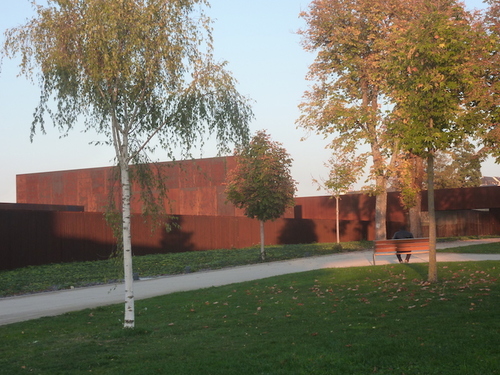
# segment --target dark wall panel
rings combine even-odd
[[[435,191],[435,209],[438,211],[461,210],[472,209],[479,209],[500,208],[500,186],[486,186],[484,187],[454,189],[439,189]],[[422,192],[422,210],[427,212],[427,191]]]
[[[115,247],[115,241],[102,213],[14,210],[0,210],[0,270],[52,263],[107,259]],[[241,248],[260,244],[259,221],[244,217],[212,216],[178,216],[176,221],[179,226],[168,233],[162,228],[168,221],[160,222],[156,230],[152,230],[153,225],[139,215],[134,215],[132,223],[133,250],[135,255],[141,255],[157,253],[169,253],[204,250]],[[329,219],[297,219],[283,218],[265,224],[266,244],[328,243],[336,241],[336,221]],[[500,214],[497,209],[488,211],[449,211],[437,213],[437,237],[467,235],[500,235]],[[372,240],[374,236],[374,221],[342,220],[340,224],[340,241]],[[388,222],[388,228],[397,227],[400,223]]]

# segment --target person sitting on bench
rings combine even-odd
[[[405,229],[407,228],[403,226],[404,227],[401,227],[399,231],[398,231],[394,234],[393,239],[399,239],[414,238],[413,234]],[[401,255],[401,253],[406,253],[404,252],[400,252],[398,251],[396,255],[400,264],[401,263],[403,262]],[[411,257],[411,253],[407,253],[406,256],[405,263],[409,263],[409,261]]]

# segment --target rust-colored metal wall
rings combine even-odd
[[[63,262],[99,260],[108,258],[114,248],[115,241],[102,213],[14,210],[0,210],[0,269],[10,269],[33,265]],[[132,228],[133,250],[135,255],[192,251],[228,248],[241,248],[258,244],[260,240],[258,221],[244,217],[210,216],[177,216],[177,223],[181,226],[168,233],[160,228],[152,232],[152,226],[140,215],[134,215],[132,219]],[[265,224],[266,244],[281,244],[323,242],[333,242],[335,237],[335,223],[331,220],[280,219]],[[370,223],[342,222],[342,241],[354,240],[371,237],[372,231]]]
[[[436,211],[464,210],[477,209],[481,209],[500,208],[500,186],[486,186],[482,187],[467,188],[453,189],[439,189],[435,191],[435,207]],[[427,190],[422,193],[422,211],[428,211],[427,200]]]
[[[86,211],[93,211],[102,212],[107,205],[109,193],[115,181],[113,168],[97,168],[93,169],[88,169],[17,175],[16,180],[17,203],[36,204],[63,205],[76,205],[83,206]]]
[[[63,262],[99,260],[108,258],[115,247],[115,241],[102,213],[18,210],[1,209],[0,214],[0,269],[10,269],[33,265]],[[177,216],[176,222],[181,226],[168,233],[160,228],[152,232],[152,226],[140,215],[132,215],[132,234],[134,255],[207,250],[226,248],[242,248],[258,244],[260,240],[259,222],[245,217],[211,216]],[[335,242],[335,221],[319,219],[279,219],[265,224],[266,244],[285,244],[323,242]],[[341,241],[351,241],[374,236],[372,224],[368,222],[343,221],[341,225]]]
[[[493,209],[500,208],[500,187],[496,186],[453,189],[441,189],[435,190],[435,211],[469,210],[482,209]],[[372,220],[374,216],[375,204],[375,197],[364,194],[349,194],[341,196],[339,207],[339,216],[341,220]],[[334,219],[336,215],[336,200],[326,196],[319,196],[317,197],[310,197],[296,198],[295,217],[309,219]],[[400,194],[397,192],[389,192],[387,202],[387,220],[395,222],[405,222],[405,213],[400,201]],[[427,191],[422,191],[422,211],[428,211],[427,200]]]
[[[232,204],[227,204],[224,189],[227,173],[235,164],[234,157],[223,157],[185,161],[157,163],[154,167],[157,174],[164,180],[168,190],[169,201],[166,205],[167,212],[174,214],[195,215],[239,215]],[[119,202],[119,187],[116,168],[112,167],[16,175],[17,203],[60,205],[76,205],[83,206],[86,212],[104,212],[109,202],[110,192],[116,192],[115,202]],[[142,212],[142,204],[139,199],[140,186],[133,184],[132,212],[137,213]]]
[[[72,206],[52,205],[32,204],[10,203],[0,203],[0,210],[26,210],[49,211],[60,211],[81,212],[85,211],[83,206]]]
[[[154,164],[157,175],[164,179],[169,190],[169,200],[166,204],[167,212],[180,215],[239,216],[244,216],[242,212],[226,201],[225,185],[228,172],[236,165],[234,157],[214,158]],[[86,212],[103,212],[108,203],[111,190],[119,191],[116,175],[116,169],[110,167],[79,170],[17,175],[17,202],[29,204],[70,205],[84,206]],[[435,190],[436,211],[493,208],[500,208],[500,187],[489,187]],[[296,207],[287,211],[284,217],[289,218],[320,219],[335,219],[335,200],[327,196],[312,197],[296,198]],[[375,197],[364,194],[349,194],[341,197],[339,208],[340,220],[357,221],[370,221],[374,217]],[[387,207],[387,221],[405,222],[405,214],[400,202],[399,193],[392,192],[388,194]],[[140,186],[133,184],[132,212],[139,213],[143,211],[139,198]],[[427,191],[422,193],[422,210],[427,211]]]
[[[114,248],[115,241],[109,228],[106,224],[102,213],[14,210],[0,210],[0,270],[52,263],[79,261],[90,261],[108,258]],[[260,240],[258,221],[243,217],[211,216],[178,216],[180,227],[169,233],[158,229],[152,233],[150,225],[139,215],[134,215],[132,223],[133,250],[135,255],[206,250],[226,248],[242,248],[258,244]],[[266,244],[325,243],[336,241],[335,220],[329,219],[283,219],[265,223]],[[462,215],[447,212],[443,215],[437,214],[437,233],[439,237],[465,235],[500,235],[500,209],[494,209],[489,212]],[[340,237],[342,242],[374,238],[374,230],[373,221],[344,220],[340,222]],[[401,223],[387,222],[388,228],[396,228]]]
[[[296,198],[296,217],[307,219],[335,219],[336,215],[336,200],[328,196],[318,196],[316,197],[302,197]],[[375,204],[375,198],[364,194],[350,194],[341,196],[339,207],[339,216],[341,220],[364,220],[369,221],[373,216]]]
[[[491,235],[500,235],[500,209],[491,209],[489,210],[465,210],[443,211],[438,211],[437,214],[438,219],[437,224],[437,232],[439,237],[454,237],[464,235],[476,236]],[[429,232],[428,225],[428,218],[424,214],[423,227],[423,236],[427,237]]]
[[[375,212],[375,197],[367,194],[349,194],[341,196],[339,203],[339,220],[360,221],[369,221],[373,220]],[[336,200],[328,196],[319,196],[317,197],[304,197],[296,198],[295,217],[307,219],[335,219],[336,215]],[[399,199],[399,193],[388,193],[387,206],[387,221],[405,222],[405,215]]]
[[[112,250],[114,241],[101,213],[108,202],[108,196],[116,181],[113,168],[98,168],[85,170],[43,173],[17,176],[18,202],[23,204],[15,210],[0,205],[0,270],[47,263],[102,259],[107,258]],[[150,226],[137,214],[133,220],[133,244],[135,254],[206,250],[224,248],[241,248],[259,243],[258,221],[243,217],[243,211],[226,202],[224,186],[228,171],[234,167],[234,158],[226,157],[175,163],[160,163],[160,175],[167,179],[172,213],[179,215],[181,228],[168,234],[158,231],[152,234]],[[437,234],[441,237],[468,235],[500,235],[500,187],[482,187],[478,188],[436,190]],[[288,210],[282,219],[266,223],[266,244],[335,242],[335,199],[324,196],[296,198],[296,206]],[[362,194],[350,194],[341,197],[339,208],[341,242],[375,238],[373,225],[375,198]],[[398,193],[389,193],[387,203],[387,234],[393,233],[406,221],[405,213],[401,206]],[[87,212],[59,212],[38,210],[37,203],[58,210],[81,210],[83,206]],[[133,212],[142,212],[141,204],[134,199]],[[427,194],[423,191],[422,210],[427,211]],[[137,194],[139,187],[134,185],[133,189]]]

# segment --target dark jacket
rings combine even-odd
[[[394,234],[393,239],[401,239],[410,238],[414,238],[413,234],[411,232],[402,229],[398,231]]]

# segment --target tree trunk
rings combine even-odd
[[[376,196],[375,211],[375,240],[384,240],[387,238],[386,227],[387,195],[385,183],[385,176],[376,176],[376,184],[378,192]]]
[[[123,242],[124,279],[125,283],[125,307],[124,328],[134,328],[135,324],[134,297],[133,288],[133,273],[132,256],[131,233],[131,219],[130,196],[130,190],[129,167],[127,163],[120,162],[121,179],[122,189],[122,220]]]
[[[428,157],[428,164],[427,168],[428,180],[428,205],[429,227],[429,259],[428,282],[434,283],[438,281],[437,269],[436,246],[436,221],[434,199],[434,156],[432,152]]]
[[[340,239],[339,224],[339,204],[340,198],[339,196],[335,196],[336,200],[336,231],[337,243],[340,243]]]
[[[261,248],[260,246],[261,258],[263,262],[266,258],[266,254],[264,245],[265,241],[264,232],[264,221],[260,221],[260,236]]]
[[[415,205],[409,209],[409,222],[410,232],[417,238],[421,238],[423,235],[422,229],[421,212],[421,193],[423,185],[424,173],[424,160],[422,157],[415,155],[411,155],[412,160],[412,164],[413,188],[418,191],[415,198]]]
[[[376,196],[375,207],[375,240],[383,240],[387,239],[386,226],[387,196],[387,179],[383,172],[385,169],[384,158],[380,151],[380,146],[377,140],[374,140],[371,146],[373,162],[373,166],[375,173]]]
[[[409,231],[413,234],[415,238],[420,238],[423,236],[421,222],[421,197],[419,193],[416,199],[416,204],[415,206],[410,208],[409,211]]]

